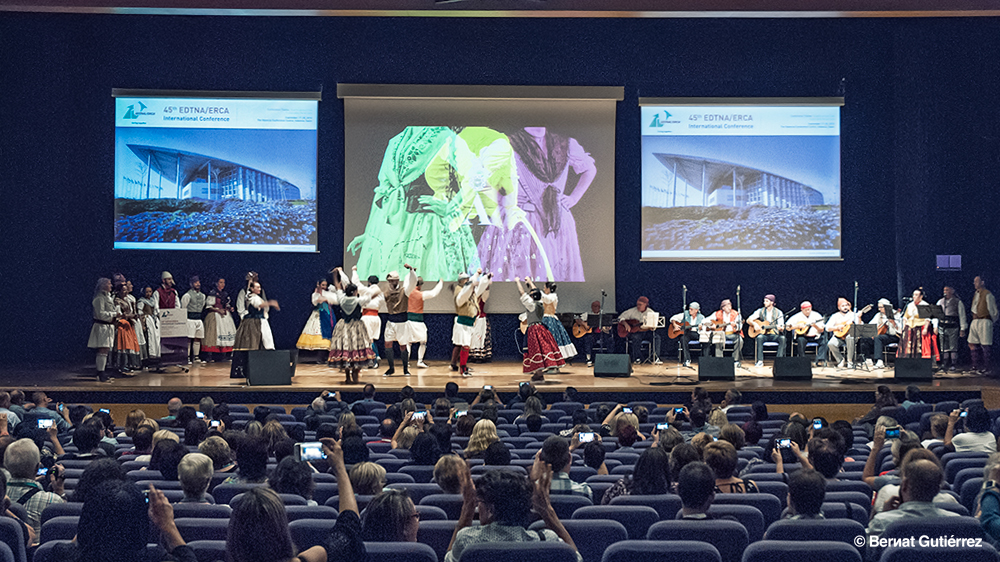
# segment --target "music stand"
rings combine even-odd
[[[927,318],[931,319],[944,320],[946,317],[942,306],[927,304],[929,305],[917,306],[918,316],[920,318]]]
[[[860,363],[866,372],[870,372],[865,359],[864,354],[857,353],[857,349],[862,338],[874,338],[877,334],[877,326],[872,324],[852,324],[849,333],[849,337],[854,337],[855,352],[855,357],[854,368],[857,369]]]

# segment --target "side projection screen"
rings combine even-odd
[[[115,90],[115,249],[317,252],[317,93],[235,92],[182,92]]]
[[[641,258],[645,260],[820,260],[841,259],[840,110],[843,98],[767,99],[716,99],[675,98],[671,99],[641,99],[642,171]]]

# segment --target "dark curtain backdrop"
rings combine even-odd
[[[670,313],[681,307],[681,285],[709,311],[741,285],[744,313],[757,307],[763,294],[774,292],[784,311],[809,298],[822,313],[831,312],[839,294],[851,298],[855,279],[861,284],[860,306],[885,296],[895,301],[921,284],[936,298],[943,283],[954,283],[968,304],[974,274],[996,272],[1000,117],[995,100],[1000,80],[1000,22],[995,19],[514,19],[140,16],[0,13],[0,228],[4,248],[0,277],[0,324],[4,339],[3,363],[86,362],[92,291],[97,278],[121,271],[139,287],[158,283],[161,270],[170,269],[183,292],[189,274],[226,277],[234,296],[248,268],[259,272],[268,296],[283,303],[271,320],[279,348],[292,347],[310,311],[309,295],[316,280],[342,261],[343,213],[354,205],[343,197],[343,114],[336,83],[506,84],[519,85],[625,85],[625,99],[617,106],[615,215],[618,310],[628,308],[640,294],[648,296],[654,309]],[[692,96],[838,96],[846,96],[842,124],[843,262],[639,263],[639,97]],[[319,134],[319,254],[113,251],[113,87],[207,90],[323,90]],[[449,351],[450,316],[430,317],[431,340],[428,358],[443,358]],[[499,357],[514,357],[514,316],[494,319],[494,352]],[[965,271],[954,275],[935,272],[934,254],[963,254]]]

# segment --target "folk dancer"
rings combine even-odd
[[[558,318],[556,314],[558,304],[557,287],[556,283],[548,281],[543,285],[542,292],[542,302],[545,307],[544,315],[542,321],[555,340],[562,356],[567,361],[576,356],[577,352],[575,345],[572,343],[566,330]],[[536,287],[530,278],[526,278],[525,281],[529,290]]]
[[[318,362],[325,362],[329,352],[332,334],[336,321],[329,302],[331,296],[327,279],[322,279],[317,282],[311,297],[313,309],[297,341],[296,346],[298,350],[317,350],[322,353]]]
[[[980,374],[989,374],[991,367],[991,350],[993,338],[993,326],[998,320],[998,311],[995,296],[985,287],[985,279],[981,276],[976,276],[974,280],[975,293],[972,304],[973,319],[970,325],[968,341],[973,361],[973,369]]]
[[[345,384],[359,384],[359,373],[362,368],[374,360],[375,354],[369,342],[369,333],[362,319],[362,309],[371,301],[370,293],[360,294],[357,285],[352,282],[343,287],[343,281],[347,278],[340,267],[333,269],[333,276],[336,293],[330,297],[330,304],[339,306],[342,313],[332,333],[329,363],[331,367],[340,367],[345,373]]]
[[[205,336],[202,342],[202,351],[209,355],[209,361],[226,361],[226,355],[232,353],[235,340],[236,329],[232,314],[234,310],[230,298],[225,290],[226,280],[220,277],[209,291],[205,303],[206,312],[204,320],[204,328]]]
[[[161,273],[161,286],[157,288],[158,302],[159,309],[177,308],[181,308],[179,296],[175,288],[175,284],[171,274],[168,270]]]
[[[939,321],[938,330],[939,343],[943,358],[942,370],[957,371],[959,339],[965,337],[968,329],[968,323],[964,304],[956,294],[953,287],[945,286],[943,290],[944,295],[936,304],[942,307],[945,316],[944,320]]]
[[[700,309],[700,304],[697,302],[691,302],[686,311],[676,314],[670,318],[670,322],[678,329],[683,330],[680,336],[681,355],[681,359],[685,367],[691,367],[690,340],[700,340],[698,330],[705,318]],[[707,355],[707,346],[702,346],[702,353]]]
[[[141,321],[140,325],[146,342],[143,359],[147,366],[158,364],[161,355],[159,318],[159,300],[152,287],[146,286],[143,292],[143,297],[138,301],[137,308]]]
[[[351,283],[358,287],[358,297],[366,296],[367,298],[361,312],[362,316],[361,320],[368,332],[369,342],[375,356],[371,363],[370,368],[378,369],[380,357],[377,348],[377,343],[382,327],[379,312],[384,302],[384,297],[377,275],[370,275],[367,280],[367,286],[362,284],[355,265],[352,269]]]
[[[842,297],[838,299],[838,311],[830,316],[825,325],[825,329],[828,340],[825,346],[821,347],[819,351],[824,362],[830,354],[839,368],[853,368],[856,349],[855,344],[855,337],[848,331],[844,333],[845,329],[854,324],[860,323],[857,315],[851,310],[851,302]],[[846,345],[846,362],[841,348]]]
[[[473,333],[470,348],[470,359],[474,362],[489,362],[492,358],[492,342],[490,321],[486,313],[485,306],[489,298],[492,281],[492,276],[480,281],[487,284],[483,290],[478,303],[479,312],[473,326]]]
[[[385,353],[388,360],[389,367],[383,376],[391,376],[395,373],[394,364],[394,351],[398,350],[401,358],[404,376],[409,376],[409,355],[408,351],[411,340],[408,327],[408,299],[409,289],[400,284],[398,271],[390,271],[386,277],[388,287],[383,293],[385,303],[388,314],[386,320],[384,336]],[[403,265],[409,269],[408,263]]]
[[[924,300],[923,289],[917,288],[912,295],[913,300],[907,306],[903,314],[903,331],[897,353],[897,357],[906,358],[932,358],[935,362],[940,360],[938,345],[934,326],[935,322],[929,318],[920,318],[919,309],[930,304]]]
[[[524,322],[528,325],[525,334],[525,350],[523,362],[523,372],[532,374],[531,381],[544,381],[543,371],[557,370],[564,362],[555,340],[543,322],[545,306],[542,302],[542,293],[536,288],[532,289],[527,294],[522,286],[519,277],[515,277],[521,302],[527,311]]]
[[[452,292],[456,313],[452,336],[453,347],[451,361],[451,367],[453,371],[460,371],[463,377],[471,377],[470,371],[467,365],[474,323],[478,313],[478,300],[487,285],[479,283],[482,270],[478,269],[475,275],[471,277],[466,273],[459,274],[457,283],[452,286]],[[487,278],[491,279],[493,274],[488,274]]]
[[[409,272],[404,283],[404,291],[409,290],[407,297],[407,321],[411,344],[417,347],[417,368],[429,368],[424,362],[424,357],[428,340],[427,335],[427,328],[424,322],[424,302],[439,295],[443,287],[443,281],[439,280],[433,289],[427,291],[423,290],[424,280],[416,275],[416,269],[409,266]],[[408,350],[408,354],[413,350]]]
[[[201,341],[204,337],[204,325],[202,317],[206,302],[206,295],[201,292],[200,278],[196,275],[190,278],[189,289],[181,299],[181,307],[187,311],[187,335],[189,343],[188,365],[194,362],[203,363],[200,354]]]
[[[754,338],[756,343],[755,356],[755,367],[763,367],[763,343],[768,342],[778,342],[777,357],[784,357],[786,341],[784,333],[784,317],[783,312],[774,306],[775,298],[774,294],[766,294],[763,299],[763,306],[755,311],[746,321],[761,333]]]
[[[724,354],[724,348],[727,342],[733,343],[733,357],[736,367],[740,367],[741,363],[743,340],[741,332],[743,321],[739,311],[734,310],[730,299],[724,299],[720,305],[720,309],[710,316],[701,324],[702,333],[708,336],[702,336],[703,348],[703,355],[707,355],[709,344],[714,350],[714,355],[721,358]]]
[[[111,293],[113,284],[109,278],[99,278],[97,283],[92,301],[93,313],[93,323],[88,342],[88,347],[96,350],[96,373],[100,382],[107,382],[109,378],[106,368],[109,353],[115,341],[115,326],[118,315],[118,311]]]
[[[883,298],[878,300],[878,313],[868,322],[877,326],[877,334],[874,338],[874,357],[876,358],[875,369],[881,369],[885,367],[883,358],[885,347],[893,343],[899,343],[903,325],[902,316],[899,310],[893,310],[892,302],[887,299]],[[891,315],[886,313],[891,310]]]
[[[141,324],[142,320],[138,308],[138,302],[134,294],[134,288],[131,280],[125,280],[126,290],[126,294],[125,299],[127,300],[132,311],[132,321],[133,331],[135,332],[139,347],[140,361],[148,357],[147,344]]]
[[[811,302],[803,301],[800,305],[800,311],[789,318],[784,326],[794,340],[795,353],[799,357],[804,357],[807,344],[811,341],[818,343],[817,354],[815,363],[817,367],[822,358],[818,351],[826,344],[823,315],[813,310]]]
[[[115,321],[115,339],[109,358],[112,365],[117,371],[126,376],[133,371],[141,369],[142,365],[138,340],[132,322],[136,315],[128,298],[128,283],[120,282],[115,288],[116,295],[114,301],[117,314]]]
[[[647,315],[656,313],[649,306],[649,299],[643,295],[637,299],[636,306],[625,311],[618,317],[619,329],[619,334],[628,332],[627,336],[633,363],[641,363],[639,353],[642,341],[650,341],[654,358],[653,363],[657,365],[662,364],[659,358],[660,346],[660,336],[655,329],[643,329]]]
[[[577,332],[577,326],[587,331],[577,338],[581,342],[584,349],[588,367],[592,367],[595,359],[595,343],[598,343],[600,348],[605,350],[606,353],[613,353],[614,349],[613,347],[612,326],[610,325],[591,327],[589,323],[591,315],[600,316],[601,312],[601,305],[600,301],[593,301],[591,304],[591,313],[585,312],[577,316],[574,322],[574,332]]]
[[[236,332],[234,344],[234,351],[249,351],[263,349],[273,350],[275,347],[272,333],[269,326],[268,317],[269,309],[281,310],[278,302],[274,300],[263,300],[263,290],[255,274],[250,276],[246,290],[246,312]],[[243,375],[233,378],[245,378]],[[234,371],[236,366],[234,361]]]

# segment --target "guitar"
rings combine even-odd
[[[754,338],[768,331],[776,329],[776,327],[772,321],[749,320],[748,323],[748,330],[747,334],[749,338]]]
[[[895,317],[889,318],[887,317],[886,321],[884,322],[878,327],[877,332],[878,335],[884,335],[888,333],[889,324],[892,323],[895,327],[897,334],[900,330],[898,325],[895,321]],[[897,313],[900,311],[896,311]]]
[[[841,339],[847,336],[854,322],[850,322],[842,326],[838,327],[831,330],[838,339]],[[874,305],[870,304],[864,307],[856,314],[856,318],[860,319],[861,316],[872,309]]]
[[[654,328],[649,328],[643,327],[641,320],[630,319],[619,321],[618,324],[617,330],[619,338],[626,338],[629,334],[644,331],[649,331]]]
[[[685,321],[681,322],[676,322],[672,321],[668,327],[668,331],[667,334],[670,339],[675,339],[686,332],[689,327],[691,326],[690,322]]]
[[[580,319],[574,319],[574,323],[572,327],[572,334],[575,339],[580,339],[585,335],[590,332],[591,328],[587,323]]]
[[[808,322],[796,324],[790,326],[786,326],[790,331],[794,331],[797,336],[803,336],[807,334],[811,327],[818,323],[822,321],[822,316],[821,316],[815,320],[809,320]]]
[[[728,323],[724,321],[717,322],[715,321],[705,320],[699,327],[700,330],[705,331],[720,331],[724,330],[727,335],[736,334],[738,331],[735,324]]]

